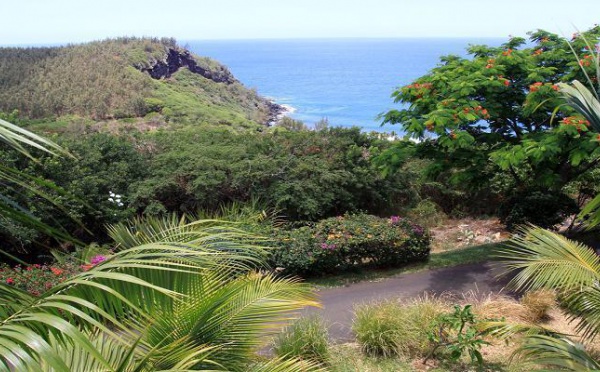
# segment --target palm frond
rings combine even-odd
[[[485,333],[500,339],[509,339],[517,335],[523,335],[527,336],[534,335],[539,335],[566,336],[552,329],[541,326],[541,325],[529,323],[517,323],[498,320],[494,320],[492,321],[483,321],[478,323],[478,329]]]
[[[236,228],[236,223],[209,219],[189,221],[188,216],[184,215],[180,217],[175,214],[166,216],[160,217],[151,216],[134,218],[127,222],[108,226],[107,228],[109,236],[118,244],[117,249],[125,249],[146,244],[160,242],[194,244],[219,249],[225,248],[221,242],[226,242],[227,249],[236,250],[235,243],[240,242],[247,247],[249,243],[254,243],[254,252],[260,255],[267,254],[263,247],[255,243],[261,243],[266,240]]]
[[[583,288],[595,285],[600,279],[600,259],[593,250],[583,244],[568,239],[556,233],[532,226],[520,230],[508,243],[509,248],[500,252],[498,256],[506,268],[516,274],[509,284],[520,290],[551,289],[566,290],[576,288]]]
[[[0,140],[29,158],[34,159],[33,157],[27,149],[26,146],[30,147],[55,155],[60,154],[72,157],[72,155],[55,143],[20,127],[0,119]]]
[[[561,337],[554,337],[542,335],[534,335],[526,337],[524,344],[515,352],[531,361],[550,367],[564,369],[573,371],[596,370],[600,369],[600,364],[591,356],[587,353],[581,344],[575,343],[567,338]]]
[[[578,218],[583,221],[585,225],[588,230],[597,227],[600,223],[600,194],[595,196],[592,200],[588,202],[579,214]]]
[[[596,285],[578,290],[568,291],[563,294],[561,301],[562,305],[569,311],[569,320],[577,322],[576,331],[586,338],[592,338],[600,333],[600,288]]]
[[[168,371],[197,370],[198,364],[214,365],[221,371],[222,367],[210,361],[210,356],[216,347],[195,347],[183,342],[170,344],[162,347],[152,348],[144,344],[141,336],[134,340],[124,339],[118,339],[99,332],[93,332],[88,335],[91,342],[102,357],[101,361],[80,345],[75,343],[66,347],[56,342],[51,343],[56,349],[56,353],[65,361],[72,371],[99,371],[106,370],[106,365],[110,366],[110,371],[160,371],[166,365],[170,366]]]
[[[82,331],[96,329],[114,337],[140,332],[144,329],[134,327],[136,323],[147,325],[151,309],[183,299],[187,292],[176,292],[173,288],[194,277],[204,270],[218,270],[222,267],[243,266],[246,258],[240,254],[217,252],[191,247],[153,244],[119,252],[112,258],[59,284],[37,298],[28,297],[22,292],[8,285],[0,284],[0,299],[7,303],[11,293],[14,299],[10,306],[0,307],[0,359],[7,363],[23,358],[24,354],[39,362],[43,360],[60,370],[64,369],[64,362],[56,354],[49,340],[56,340],[64,346],[73,343],[80,344],[91,353],[97,353]],[[126,320],[137,319],[135,324]]]
[[[594,94],[581,83],[575,79],[571,85],[563,83],[558,84],[561,92],[566,102],[589,121],[592,127],[596,132],[600,132],[600,103]]]
[[[233,370],[237,370],[249,363],[253,356],[253,352],[267,342],[267,337],[280,330],[286,322],[296,316],[295,312],[307,306],[318,306],[311,288],[289,279],[276,279],[269,275],[253,273],[227,281],[226,275],[216,274],[197,277],[197,287],[190,292],[194,294],[181,303],[174,303],[174,308],[155,312],[153,318],[158,319],[148,331],[146,341],[151,344],[172,340],[189,339],[197,345],[222,345],[215,352],[211,359]]]

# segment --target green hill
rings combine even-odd
[[[21,118],[42,122],[54,121],[60,124],[78,122],[113,124],[118,123],[128,123],[143,127],[156,127],[172,124],[199,124],[228,125],[236,127],[254,127],[266,124],[274,118],[280,108],[261,97],[254,91],[247,88],[234,78],[227,68],[208,58],[199,57],[178,46],[174,39],[138,38],[120,38],[83,44],[46,48],[0,48],[0,110],[7,113],[17,109]]]

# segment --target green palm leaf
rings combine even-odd
[[[515,274],[510,284],[518,290],[554,289],[561,293],[561,302],[569,310],[570,319],[578,322],[576,330],[586,337],[592,337],[600,332],[600,289],[598,285],[600,281],[600,257],[590,248],[580,243],[568,239],[559,234],[535,227],[523,229],[509,242],[510,250],[505,250],[499,254],[505,267]]]
[[[593,250],[583,244],[568,239],[559,234],[535,227],[521,229],[508,244],[509,250],[503,250],[499,255],[509,272],[514,272],[515,276],[510,283],[519,290],[532,290],[544,288],[561,290],[587,287],[592,286],[600,280],[600,259]]]
[[[577,344],[566,338],[560,338],[542,335],[534,335],[526,338],[524,345],[518,349],[518,353],[522,355],[529,360],[546,366],[564,370],[578,371],[593,370],[600,370],[600,364],[586,352],[581,344]],[[549,370],[545,368],[542,370]]]
[[[149,244],[121,250],[105,261],[63,282],[37,297],[0,283],[0,371],[20,367],[24,370],[65,370],[73,366],[88,366],[94,370],[136,371],[155,370],[246,370],[252,362],[253,351],[264,342],[264,337],[277,328],[296,311],[305,306],[315,306],[314,296],[309,287],[288,279],[276,279],[269,275],[250,273],[253,268],[261,264],[253,245],[245,245],[240,241],[230,241],[227,227],[210,224],[215,234],[205,234],[193,243]],[[276,363],[266,365],[263,370],[281,370]],[[295,366],[285,361],[284,366]]]
[[[318,306],[310,287],[289,279],[275,279],[271,275],[249,274],[224,283],[228,275],[220,273],[208,276],[197,277],[197,287],[192,291],[194,295],[182,303],[173,303],[173,308],[154,312],[153,319],[159,319],[148,331],[147,342],[154,344],[168,340],[176,341],[186,339],[197,345],[221,345],[220,349],[216,350],[212,358],[230,370],[242,370],[252,358],[255,350],[265,344],[268,336],[280,330],[287,320],[295,318],[293,312],[307,306]]]
[[[266,251],[260,243],[264,243],[266,239],[250,234],[236,228],[237,223],[213,220],[191,220],[185,215],[181,217],[172,214],[164,217],[138,217],[127,222],[108,226],[108,234],[117,244],[117,249],[125,249],[150,243],[162,242],[195,244],[219,250],[227,249],[236,251],[235,243],[239,243],[247,247],[250,243],[254,243],[254,253],[259,257],[266,255]]]
[[[5,143],[27,157],[35,160],[26,147],[27,146],[55,155],[60,154],[73,157],[69,153],[53,142],[24,129],[0,119],[0,141]]]

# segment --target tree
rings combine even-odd
[[[558,84],[576,79],[582,80],[596,68],[592,64],[594,43],[600,35],[600,27],[595,27],[581,34],[575,34],[570,42],[548,32],[539,30],[530,34],[529,45],[523,38],[513,37],[499,47],[476,45],[469,47],[470,58],[454,56],[443,57],[439,65],[409,85],[400,88],[394,92],[395,101],[405,105],[403,109],[389,111],[383,115],[383,124],[399,124],[408,135],[421,139],[417,152],[422,157],[433,160],[427,171],[433,176],[447,172],[451,181],[471,189],[489,188],[492,182],[503,176],[502,191],[520,191],[542,187],[557,192],[580,175],[597,166],[600,160],[600,147],[595,134],[590,132],[588,121],[569,106],[563,106]]]

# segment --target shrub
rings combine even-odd
[[[578,208],[576,202],[571,198],[565,194],[546,191],[528,190],[529,191],[519,193],[510,198],[503,204],[499,210],[499,216],[502,222],[511,230],[522,224],[529,223],[545,228],[549,228],[563,221],[567,216],[578,212]]]
[[[447,218],[445,214],[438,205],[434,202],[430,200],[426,199],[419,202],[413,209],[409,211],[408,216],[415,220],[419,224],[428,228],[436,227],[443,223]]]
[[[321,363],[327,363],[329,358],[328,339],[328,334],[326,326],[321,318],[313,316],[299,319],[284,330],[275,340],[273,349],[276,355],[282,358],[295,358],[309,360]]]
[[[444,312],[445,306],[442,302],[429,297],[425,297],[406,304],[391,301],[361,306],[356,309],[354,322],[352,328],[363,351],[367,354],[373,356],[391,356],[396,355],[414,358],[415,357],[423,356],[428,352],[429,344],[428,334],[434,321]]]
[[[312,226],[307,226],[292,230],[276,230],[275,235],[277,247],[272,257],[272,265],[286,269],[285,273],[307,276],[346,271],[366,266],[378,267],[390,267],[411,262],[427,259],[430,251],[430,237],[422,227],[414,224],[406,219],[395,216],[386,219],[364,214],[356,214],[325,219]]]
[[[436,319],[433,329],[429,333],[429,339],[432,344],[432,348],[425,359],[424,363],[430,358],[435,356],[436,351],[441,348],[447,350],[449,359],[454,362],[458,362],[464,354],[469,354],[472,363],[477,362],[481,367],[483,364],[483,356],[480,351],[481,347],[490,344],[483,339],[484,333],[478,330],[478,320],[472,311],[472,305],[466,305],[463,307],[459,305],[454,305],[454,312],[443,314]]]
[[[538,290],[525,293],[525,295],[521,298],[520,302],[527,310],[529,321],[536,322],[548,317],[548,312],[556,303],[556,295],[554,291],[548,290]]]
[[[0,262],[0,283],[7,284],[28,292],[36,296],[38,296],[54,286],[66,280],[72,276],[87,270],[93,266],[107,259],[108,256],[100,254],[94,254],[84,255],[92,251],[86,249],[60,258],[60,260],[50,264],[37,264],[25,266],[19,265],[12,267]]]

